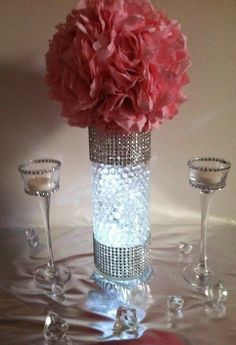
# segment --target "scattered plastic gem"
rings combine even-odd
[[[184,304],[184,300],[181,296],[175,295],[170,295],[172,296],[168,296],[167,300],[167,304],[168,312],[172,313],[174,313],[172,314],[181,312]]]
[[[207,287],[205,291],[205,295],[207,296],[208,302],[213,308],[217,308],[219,307],[227,300],[228,292],[227,288],[226,288],[221,282],[214,285]]]
[[[113,329],[113,335],[118,337],[122,335],[123,332],[128,332],[129,334],[133,334],[136,338],[138,334],[138,322],[136,314],[136,309],[123,306],[119,306],[117,310],[116,318]]]
[[[226,306],[225,308],[224,304],[219,305],[217,308],[210,306],[212,305],[206,304],[205,309],[205,313],[206,313],[208,317],[216,319],[214,318],[221,318],[225,316],[226,314]]]
[[[49,311],[46,317],[44,328],[44,336],[47,341],[52,342],[56,342],[60,344],[64,344],[66,342],[68,343],[69,339],[67,336],[67,332],[69,328],[69,327],[68,323],[57,314],[53,311]]]
[[[179,252],[182,254],[186,255],[190,254],[193,248],[193,246],[192,245],[185,242],[180,242],[179,245]]]
[[[34,228],[30,228],[25,231],[27,243],[29,247],[34,248],[38,247],[39,239],[36,232]]]

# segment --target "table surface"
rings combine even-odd
[[[116,340],[111,336],[117,307],[123,303],[100,290],[90,278],[93,271],[92,232],[91,228],[82,227],[78,228],[52,228],[54,255],[57,262],[66,264],[72,270],[72,278],[66,287],[65,298],[63,302],[56,302],[44,291],[35,286],[32,279],[32,274],[35,268],[45,263],[47,255],[44,232],[38,229],[40,242],[37,248],[33,249],[27,246],[24,229],[0,229],[0,334],[1,344],[8,345],[36,345],[44,343],[42,333],[46,315],[49,310],[53,310],[69,323],[70,327],[69,334],[73,344],[96,344],[106,341],[110,344],[117,344]],[[184,280],[182,276],[182,271],[185,266],[197,260],[199,249],[200,230],[198,225],[165,225],[152,227],[152,262],[154,274],[144,295],[135,292],[134,298],[140,318],[140,333],[145,332],[140,339],[122,342],[125,344],[162,345],[236,345],[236,266],[235,259],[236,225],[230,225],[210,226],[208,234],[208,254],[209,260],[222,274],[224,284],[228,290],[228,298],[225,304],[225,310],[220,313],[209,311],[204,294],[190,287]],[[183,317],[179,319],[170,319],[167,314],[166,302],[167,295],[181,295],[184,299]],[[182,241],[193,244],[193,252],[189,255],[179,255],[178,243]]]

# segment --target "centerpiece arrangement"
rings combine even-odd
[[[94,215],[93,220],[94,258],[96,269],[94,276],[100,286],[105,281],[113,281],[128,285],[146,281],[151,272],[149,208],[149,168],[148,164],[151,154],[151,131],[155,128],[159,128],[163,121],[173,118],[178,112],[179,107],[186,99],[182,91],[183,86],[189,82],[187,71],[190,61],[186,40],[177,21],[168,19],[164,13],[156,10],[148,0],[81,0],[68,16],[65,23],[57,25],[57,31],[50,42],[49,50],[46,55],[47,75],[46,79],[50,89],[50,98],[59,101],[62,105],[62,114],[68,121],[70,126],[89,127],[89,140],[90,158],[92,162]]]

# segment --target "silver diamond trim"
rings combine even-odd
[[[94,259],[95,265],[99,272],[103,274],[108,277],[120,279],[131,279],[139,277],[146,273],[150,269],[151,261],[151,247],[150,238],[142,245],[131,247],[125,248],[113,247],[109,247],[105,245],[100,243],[93,237],[94,251]]]
[[[225,186],[225,182],[222,182],[215,185],[204,185],[200,183],[194,182],[190,180],[189,181],[191,186],[195,188],[199,189],[203,192],[205,193],[209,193],[217,190],[222,190]]]
[[[216,172],[230,169],[231,165],[230,161],[225,160],[225,159],[209,157],[197,157],[192,159],[187,162],[187,166],[191,169],[199,171],[214,172]],[[201,162],[217,162],[222,164],[222,166],[214,168],[209,167],[195,166],[194,163],[198,161]]]
[[[89,146],[90,160],[93,162],[106,164],[113,165],[123,165],[136,164],[146,162],[150,159],[151,155],[151,132],[134,133],[124,134],[118,133],[104,132],[99,130],[95,128],[89,128]]]
[[[18,166],[18,169],[20,173],[28,175],[40,175],[55,172],[53,171],[58,171],[61,167],[61,162],[58,160],[56,159],[44,158],[42,159],[37,159],[26,161]],[[54,163],[55,165],[56,166],[49,168],[51,169],[40,169],[34,170],[30,169],[31,166],[36,163]]]

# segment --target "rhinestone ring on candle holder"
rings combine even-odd
[[[217,283],[221,280],[217,272],[208,265],[207,254],[207,223],[211,200],[213,195],[216,190],[222,190],[225,186],[228,173],[231,166],[230,162],[223,159],[211,158],[205,157],[207,158],[195,158],[188,161],[189,175],[189,181],[191,186],[199,189],[201,201],[201,243],[199,259],[198,263],[187,266],[184,270],[183,273],[185,280],[195,287],[204,288],[215,283]]]
[[[50,204],[51,195],[59,189],[61,162],[55,159],[38,159],[25,162],[18,167],[18,169],[21,174],[22,179],[24,183],[24,189],[27,194],[38,197],[44,223],[47,244],[48,256],[48,262],[46,266],[38,268],[34,273],[34,280],[37,285],[43,288],[52,288],[52,284],[56,281],[60,281],[62,285],[69,281],[71,274],[70,270],[68,268],[61,265],[59,266],[54,263],[54,258],[53,254],[51,237],[49,220]]]

